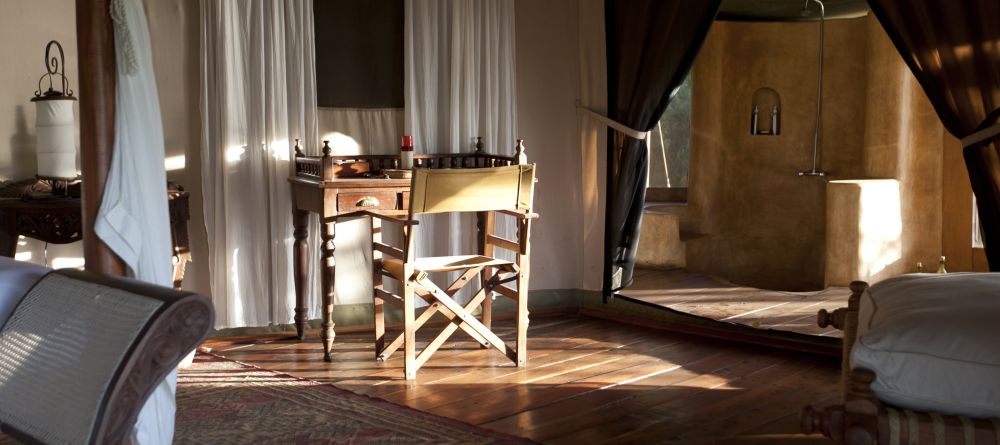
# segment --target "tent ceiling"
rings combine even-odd
[[[811,13],[807,16],[803,17],[804,0],[723,0],[717,18],[719,20],[744,21],[790,21],[819,20],[818,6],[810,1],[809,9]],[[838,19],[862,17],[868,13],[869,8],[866,0],[824,0],[827,19]]]

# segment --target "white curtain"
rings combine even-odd
[[[405,6],[405,130],[412,135],[416,152],[424,153],[469,152],[474,150],[475,137],[482,137],[487,152],[513,155],[516,138],[516,86],[514,0],[407,0]],[[416,230],[418,234],[417,256],[432,256],[476,252],[476,231],[474,215],[437,215],[423,218]],[[501,218],[498,225],[502,233],[510,233],[513,225]]]
[[[201,0],[202,117],[203,121],[202,168],[205,219],[209,242],[209,263],[213,301],[217,312],[217,327],[254,326],[292,322],[295,296],[292,278],[292,235],[290,190],[287,179],[292,173],[291,159],[295,138],[301,139],[306,152],[318,153],[316,89],[312,0]],[[319,318],[314,276],[308,283],[310,318]],[[316,245],[316,223],[311,226],[311,245]]]
[[[404,110],[400,108],[334,108],[320,107],[318,114],[320,140],[329,140],[335,155],[376,154],[398,154],[403,130]]]

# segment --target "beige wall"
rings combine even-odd
[[[801,290],[823,287],[831,276],[875,281],[914,270],[918,261],[933,271],[941,254],[952,255],[950,271],[981,268],[981,253],[969,248],[971,212],[970,192],[956,141],[945,133],[931,105],[874,16],[827,22],[821,168],[831,174],[824,179],[796,177],[795,172],[810,168],[816,79],[816,23],[754,23],[716,22],[694,67],[692,167],[688,206],[671,210],[681,216],[682,228],[686,233],[687,268],[720,276],[739,283],[774,289]],[[865,213],[863,208],[827,208],[827,181],[844,179],[896,179],[899,185],[898,201],[877,209],[898,208],[898,215],[890,215],[903,226],[890,259],[868,270],[871,276],[857,277],[859,247],[828,249],[827,242],[852,242],[824,235],[828,226],[866,230],[850,217]],[[782,101],[782,132],[780,136],[750,136],[748,130],[753,90],[765,86],[777,89]]]
[[[915,271],[917,262],[923,263],[925,270],[936,270],[937,260],[942,253],[941,244],[942,222],[942,149],[943,127],[925,94],[874,16],[870,15],[866,21],[868,40],[867,95],[862,178],[893,178],[899,180],[900,214],[903,229],[900,241],[901,250],[899,258],[879,273],[866,279],[873,281]]]
[[[44,61],[45,46],[51,40],[58,40],[63,47],[65,55],[65,72],[71,88],[78,97],[81,93],[78,87],[75,14],[75,2],[71,0],[42,0],[34,1],[12,0],[0,0],[0,91],[0,181],[25,179],[33,177],[36,172],[35,137],[35,109],[31,99],[38,86],[39,77],[46,72]],[[50,265],[56,259],[72,261],[83,256],[81,243],[48,246],[47,253],[43,243],[29,240],[18,248],[18,258],[44,264],[46,254]]]
[[[192,193],[190,230],[195,263],[189,266],[184,288],[203,293],[209,293],[207,278],[206,238],[202,214],[200,184],[200,129],[198,59],[199,43],[198,0],[146,0],[146,4],[154,50],[154,62],[162,112],[167,156],[179,160],[181,156],[185,157],[186,168],[168,172],[168,178],[180,184]],[[43,58],[45,44],[50,40],[58,40],[64,47],[66,59],[66,73],[77,96],[87,94],[78,90],[75,14],[75,2],[71,0],[41,0],[28,2],[19,0],[0,0],[0,60],[4,61],[0,66],[0,180],[23,179],[35,174],[34,108],[30,101],[39,76],[44,73]],[[48,246],[48,260],[81,258],[83,253],[80,243],[62,246]],[[41,242],[30,241],[17,249],[21,257],[39,263],[44,262],[44,246]]]
[[[811,169],[817,78],[818,26],[814,23],[765,23],[715,22],[696,62],[693,74],[693,125],[689,204],[682,212],[682,230],[703,235],[686,243],[688,268],[758,287],[795,290],[819,288],[823,283],[825,235],[825,179],[797,176],[798,171]],[[831,173],[828,179],[857,177],[863,140],[865,57],[865,20],[835,20],[826,24],[821,169]],[[777,136],[749,135],[753,91],[766,86],[778,91],[781,102],[781,133]],[[762,110],[761,119],[765,119],[769,110]]]
[[[30,101],[38,84],[39,77],[45,73],[44,58],[45,45],[51,40],[57,40],[62,44],[66,58],[66,74],[70,82],[70,88],[79,95],[78,87],[75,15],[75,2],[71,0],[41,0],[28,2],[20,0],[0,0],[0,61],[0,119],[0,180],[22,179],[33,176],[36,172],[35,145],[35,107]]]
[[[536,191],[536,211],[542,216],[532,230],[532,289],[555,289],[580,288],[583,275],[582,236],[582,192],[578,186],[581,168],[578,147],[576,100],[578,93],[577,25],[576,0],[517,0],[515,10],[519,137],[525,138],[529,161],[537,163],[539,182]]]

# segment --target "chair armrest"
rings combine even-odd
[[[538,219],[540,215],[536,213],[526,211],[508,210],[497,210],[497,212],[508,215],[513,216],[520,219]]]
[[[366,216],[410,226],[414,226],[419,224],[419,221],[411,219],[405,219],[409,212],[400,210],[394,211],[390,211],[358,210],[356,211],[350,212],[337,215],[337,218],[341,218],[362,216]]]

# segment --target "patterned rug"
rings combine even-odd
[[[175,436],[176,444],[430,444],[523,444],[532,442],[351,392],[326,384],[305,380],[232,361],[210,354],[198,354],[193,365],[180,373],[177,394],[177,424]]]

